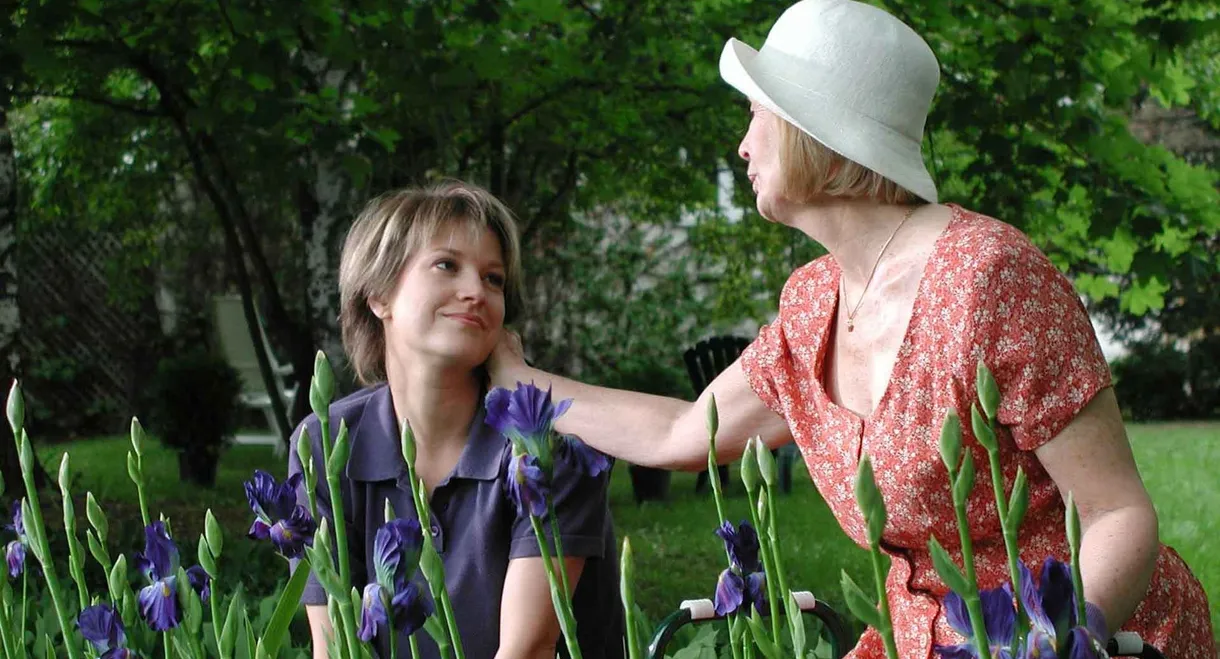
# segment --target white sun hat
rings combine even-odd
[[[927,43],[907,25],[881,9],[851,0],[802,0],[786,10],[772,27],[760,52],[734,38],[726,42],[719,65],[723,80],[794,125],[831,150],[878,173],[929,202],[937,202],[937,189],[922,160],[921,147],[926,117],[939,81],[939,64]]]

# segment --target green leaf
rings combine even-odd
[[[988,420],[992,421],[996,419],[1001,401],[998,385],[993,375],[986,365],[984,361],[980,360],[977,365],[976,372],[976,389],[979,400]]]
[[[741,458],[740,463],[740,478],[747,492],[752,496],[758,490],[760,476],[756,453],[753,447],[756,438],[751,437],[747,442],[746,449]]]
[[[86,534],[88,546],[91,554],[98,563],[105,568],[109,568],[110,564],[110,558],[107,550],[102,542],[100,542],[92,529],[87,529]]]
[[[96,531],[99,539],[104,543],[107,539],[109,527],[107,518],[91,491],[86,494],[86,509],[87,517],[90,523]]]
[[[220,557],[223,547],[223,530],[213,514],[210,508],[205,511],[205,539],[214,557]]]
[[[1169,291],[1169,286],[1161,282],[1158,277],[1154,276],[1147,279],[1138,279],[1123,293],[1120,299],[1120,305],[1123,310],[1135,316],[1141,316],[1152,310],[1161,310],[1164,306],[1164,294]]]
[[[351,449],[349,433],[346,426],[346,419],[341,419],[336,441],[327,460],[328,476],[338,478],[346,468]]]
[[[264,75],[257,73],[251,73],[246,75],[246,81],[257,91],[263,92],[272,90],[275,86],[275,82],[270,78]]]
[[[866,625],[875,628],[880,628],[881,616],[879,610],[869,599],[845,571],[841,571],[841,584],[846,604],[853,615]]]
[[[929,549],[933,562],[934,568],[944,584],[951,590],[959,595],[964,596],[971,591],[970,587],[964,575],[937,539],[934,537],[929,540]]]
[[[714,393],[709,393],[709,398],[706,413],[706,425],[710,441],[713,447],[715,446],[715,437],[718,431],[718,412]]]
[[[789,631],[794,657],[805,658],[805,649],[807,641],[804,622],[802,612],[793,592],[789,591],[784,600]]]
[[[130,429],[130,438],[133,449],[138,456],[143,456],[143,446],[146,438],[146,434],[138,418],[133,417]]]
[[[1017,473],[1009,503],[1009,513],[1007,522],[1009,528],[1019,528],[1022,523],[1027,510],[1029,501],[1027,477],[1022,467],[1018,467]]]
[[[218,575],[215,558],[210,549],[206,537],[201,533],[197,546],[197,557],[200,565],[214,580]]]
[[[979,442],[989,453],[993,453],[998,450],[998,446],[996,438],[987,420],[976,404],[971,404],[972,428],[976,438]]]
[[[957,473],[961,458],[962,436],[960,420],[956,409],[949,409],[942,424],[939,446],[942,459],[951,477]]]
[[[855,495],[862,514],[866,522],[870,545],[876,547],[880,541],[887,519],[887,514],[883,500],[875,481],[871,460],[869,456],[864,456],[860,463],[855,481]]]
[[[121,602],[123,599],[123,593],[129,592],[128,584],[127,565],[125,555],[120,554],[112,567],[108,576],[108,585],[111,597],[114,602]]]
[[[750,627],[753,637],[753,641],[755,645],[764,657],[768,659],[780,659],[780,651],[770,637],[770,632],[764,624],[756,609],[750,607],[750,615],[745,617]]]
[[[975,467],[972,452],[966,451],[964,457],[961,470],[954,482],[953,492],[955,504],[963,505],[967,501],[975,483]]]
[[[25,407],[23,394],[19,381],[14,380],[10,389],[6,407],[6,412],[14,437],[19,436],[24,426]]]
[[[238,611],[244,611],[245,607],[244,603],[243,586],[239,583],[230,602],[223,624],[220,640],[220,652],[223,659],[232,658],[236,645],[237,628],[240,624],[238,615]],[[218,596],[214,591],[213,596]]]
[[[759,472],[764,483],[769,487],[773,487],[776,482],[777,467],[775,459],[771,452],[762,441],[760,437],[756,437],[754,445]]]
[[[299,606],[301,597],[310,571],[309,561],[302,561],[297,566],[279,599],[274,612],[259,642],[260,647],[265,650],[267,655],[273,657],[278,656],[279,649],[287,635],[289,625]]]

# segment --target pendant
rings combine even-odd
[[[849,317],[846,322],[848,331],[849,333],[853,331],[854,329],[854,324],[853,320]]]

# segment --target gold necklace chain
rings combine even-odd
[[[904,215],[900,222],[883,245],[876,259],[854,308],[848,311],[846,321],[848,332],[854,331],[854,318],[860,307],[882,258],[890,243],[902,227],[913,214],[918,207],[912,206]],[[841,293],[843,298],[845,309],[847,305],[845,279],[841,271],[840,275]]]

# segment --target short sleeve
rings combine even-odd
[[[603,558],[606,550],[606,535],[610,522],[608,502],[609,469],[594,477],[590,477],[564,457],[557,457],[552,478],[552,495],[560,532],[561,545],[565,557]],[[512,536],[509,559],[540,556],[541,552],[528,515],[517,514],[514,507],[515,516],[512,526]],[[544,519],[543,524],[548,538],[552,537],[550,519]]]
[[[776,379],[776,369],[784,350],[785,343],[780,317],[760,328],[758,336],[742,353],[740,362],[749,386],[766,406],[777,414],[783,414]]]
[[[318,520],[325,518],[333,535],[335,527],[332,509],[332,498],[325,479],[321,457],[320,425],[312,414],[293,433],[289,451],[288,476],[303,472],[297,449],[297,443],[306,437],[311,443],[311,457],[314,464],[314,472],[318,475],[315,492]],[[304,605],[326,605],[328,594],[312,572],[308,577],[300,602]],[[349,561],[352,569],[351,574],[364,574],[362,543],[353,543],[349,533]],[[303,478],[296,492],[297,503],[309,510],[309,499]],[[291,559],[290,568],[294,573],[301,562],[301,559]],[[332,548],[337,546],[332,535]]]
[[[1001,393],[1001,404],[997,415],[999,423],[1008,428],[1018,449],[1031,451],[1057,436],[1101,390],[1111,385],[1111,374],[1085,307],[1070,282],[1039,250],[1023,238],[1001,247],[995,259],[976,275],[973,290],[980,299],[974,359],[967,364],[971,372],[981,356],[995,377]],[[974,377],[972,372],[968,377],[973,392]]]

